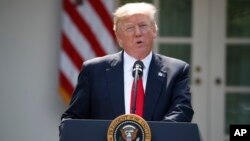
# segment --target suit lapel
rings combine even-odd
[[[145,120],[152,120],[153,112],[154,114],[154,109],[157,103],[159,97],[161,93],[163,84],[164,84],[164,81],[167,76],[167,72],[165,68],[163,67],[161,59],[157,56],[158,55],[153,54],[152,60],[150,64],[147,81],[145,95],[144,112],[144,116]]]
[[[123,67],[123,52],[117,53],[114,59],[110,61],[110,65],[106,70],[106,75],[108,82],[108,92],[110,96],[111,102],[116,114],[115,116],[117,116],[125,113],[124,96],[124,88]]]

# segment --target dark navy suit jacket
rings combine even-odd
[[[71,102],[69,107],[62,116],[62,120],[68,118],[75,119],[99,119],[112,120],[120,115],[125,114],[124,93],[123,58],[123,51],[115,54],[97,58],[87,61],[83,65],[83,67],[79,75],[77,85],[72,97]],[[182,61],[168,57],[153,53],[152,59],[150,64],[145,92],[144,107],[144,113],[143,118],[148,121],[159,121],[161,120],[177,122],[191,122],[194,113],[191,104],[191,98],[190,89],[188,84],[189,78],[188,74],[189,72],[189,65]]]

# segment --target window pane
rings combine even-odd
[[[250,45],[229,45],[227,46],[226,61],[226,74],[227,82],[226,82],[228,86],[250,86],[250,72],[249,74],[250,66]]]
[[[229,134],[229,125],[232,124],[250,124],[250,93],[244,94],[229,93],[227,94],[226,95],[226,101],[225,105],[226,110],[225,116],[226,118],[225,131],[226,134]]]
[[[192,8],[192,1],[190,0],[162,0],[160,1],[159,18],[160,21],[159,26],[159,34],[160,36],[179,37],[190,37],[191,35],[191,21],[192,21],[191,17],[192,13],[191,14]]]
[[[159,47],[159,53],[167,56],[179,59],[184,61],[190,64],[191,62],[191,48],[189,44],[160,44]]]
[[[230,37],[250,37],[250,1],[248,0],[228,0],[227,11],[227,36]]]

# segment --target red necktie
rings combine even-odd
[[[144,94],[143,83],[142,78],[139,78],[137,88],[137,92],[136,105],[136,109],[135,114],[140,116],[143,117],[144,100]],[[132,107],[133,106],[134,96],[134,82],[132,86],[131,97],[131,102],[130,106]]]

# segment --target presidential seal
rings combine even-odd
[[[144,119],[137,115],[133,114],[124,114],[126,115],[122,115],[114,119],[111,123],[108,129],[107,136],[107,140],[110,141],[151,141],[151,133],[150,128],[146,121]]]

